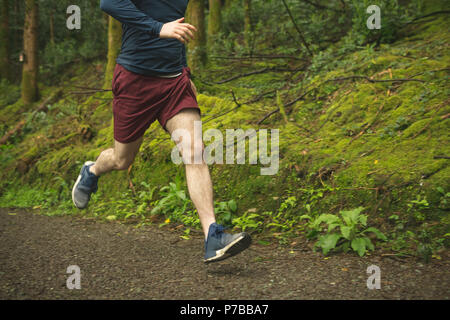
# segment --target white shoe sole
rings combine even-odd
[[[78,207],[76,203],[75,204],[75,200],[74,193],[76,188],[81,179],[81,174],[80,174],[77,179],[72,189],[72,200],[75,206],[80,209],[84,209],[86,207]],[[92,161],[88,161],[83,164],[85,165],[90,165],[96,163]]]
[[[208,263],[220,261],[226,259],[235,255],[241,252],[249,247],[251,243],[251,239],[249,235],[248,234],[244,234],[223,248],[219,250],[216,251],[216,255],[215,256],[208,259],[204,260],[205,263]]]

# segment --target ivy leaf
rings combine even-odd
[[[364,238],[355,238],[354,240],[353,238],[351,245],[352,249],[358,253],[361,257],[365,254],[366,250],[366,242]]]
[[[376,228],[372,227],[367,228],[364,232],[364,233],[367,232],[373,232],[377,237],[377,238],[382,240],[385,241],[387,240],[387,237],[380,231]]]
[[[319,239],[319,240],[316,245],[321,247],[324,255],[326,255],[330,250],[335,248],[336,246],[337,241],[341,238],[341,236],[335,233],[331,234],[322,235]]]

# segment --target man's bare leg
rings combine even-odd
[[[96,192],[98,187],[97,184],[99,176],[113,170],[125,170],[132,164],[142,142],[142,137],[135,141],[127,144],[124,144],[116,141],[114,147],[103,151],[100,155],[95,163],[91,161],[85,162],[75,183],[72,189],[72,200],[75,206],[80,209],[86,208],[91,198],[91,194]]]
[[[99,156],[94,165],[90,167],[90,172],[95,174],[97,176],[107,173],[114,170],[126,170],[133,163],[136,156],[143,141],[143,136],[135,141],[126,144],[115,141],[114,147],[103,151]]]
[[[187,130],[190,134],[191,139],[190,144],[190,150],[191,164],[186,164],[186,178],[190,197],[194,204],[198,212],[203,231],[206,239],[208,234],[209,226],[216,221],[214,212],[213,201],[213,190],[212,183],[208,166],[201,156],[202,162],[201,164],[193,164],[195,155],[199,150],[194,150],[194,145],[204,145],[200,136],[199,141],[193,141],[198,138],[194,137],[194,121],[201,121],[198,111],[194,109],[185,109],[173,117],[166,123],[166,127],[170,134],[179,129]],[[187,150],[183,146],[180,150],[184,158],[184,154]],[[175,141],[177,144],[181,141]]]

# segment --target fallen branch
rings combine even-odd
[[[264,97],[264,96],[275,92],[275,90],[273,90],[263,93],[259,95],[255,98],[246,102],[242,103],[242,104],[238,102],[233,90],[231,90],[232,97],[234,102],[236,105],[236,107],[217,115],[215,115],[204,121],[203,122],[204,124],[208,122],[223,116],[238,109],[239,108],[244,104],[250,104],[254,103],[258,101]]]
[[[92,90],[82,91],[73,91],[68,93],[71,94],[77,94],[81,95],[86,94],[93,94],[99,92],[106,92],[113,91],[110,89],[90,89]]]
[[[326,83],[336,81],[340,81],[356,79],[362,79],[372,83],[381,82],[406,82],[411,81],[425,83],[426,81],[418,79],[407,78],[403,79],[392,79],[380,80],[372,79],[367,76],[363,76],[353,75],[355,76],[344,77],[329,79],[323,82],[319,85],[305,92],[300,96],[286,105],[286,106],[290,106],[303,99],[307,95],[311,92],[317,89]],[[278,113],[281,110],[278,108],[272,111],[267,114],[261,119],[258,122],[258,126],[267,119],[274,114]],[[441,70],[446,70],[445,68]],[[416,76],[420,74],[414,75]]]
[[[310,56],[313,56],[313,54],[309,47],[309,46],[304,37],[302,32],[298,26],[285,0],[282,0],[282,1],[289,16],[294,26],[298,33],[303,44],[306,48]]]
[[[131,175],[132,165],[130,165],[127,171],[127,176],[129,184],[129,188],[131,189],[134,195],[136,195],[136,191],[131,179]]]
[[[438,11],[434,12],[421,16],[414,18],[412,21],[405,23],[404,27],[405,26],[411,24],[419,20],[429,17],[441,14],[449,14],[450,12],[449,10],[445,10],[441,11]]]
[[[279,112],[281,110],[278,108],[266,114],[263,118],[259,120],[257,124],[259,125],[263,124],[261,123],[263,122],[274,114]]]
[[[317,88],[313,88],[313,89],[307,91],[297,98],[290,102],[284,105],[287,107],[288,107],[303,99],[306,95],[315,90]],[[260,125],[267,119],[271,117],[273,115],[279,112],[281,110],[278,108],[266,114],[263,118],[259,120],[257,124]]]
[[[381,105],[376,114],[372,123],[366,125],[356,136],[352,138],[348,144],[349,145],[354,141],[358,139],[360,137],[368,130],[373,126],[378,118],[379,114],[380,114],[384,107],[384,103],[383,105]]]
[[[366,76],[360,76],[354,75],[356,76],[353,76],[337,78],[330,79],[324,82],[325,83],[335,81],[339,81],[357,79],[362,79],[372,83],[383,82],[406,82],[410,81],[426,83],[425,82],[424,80],[407,78],[408,79],[389,79],[381,80],[371,79],[370,77]]]
[[[217,84],[223,84],[241,78],[253,75],[260,74],[267,72],[296,72],[301,70],[303,69],[293,69],[295,70],[289,69],[269,68],[265,68],[263,69],[254,71],[247,73],[242,74],[234,76],[230,78],[216,82],[214,83]]]
[[[302,61],[306,59],[294,56],[287,56],[279,55],[281,56],[275,55],[254,55],[250,56],[244,56],[240,57],[234,56],[212,56],[208,57],[211,59],[222,60],[255,60],[262,59],[260,60],[267,59],[283,59],[302,60]]]

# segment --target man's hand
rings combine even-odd
[[[184,17],[177,20],[164,24],[160,32],[160,38],[171,38],[176,39],[183,43],[187,43],[194,38],[194,34],[197,30],[195,27],[187,23],[184,23]]]

